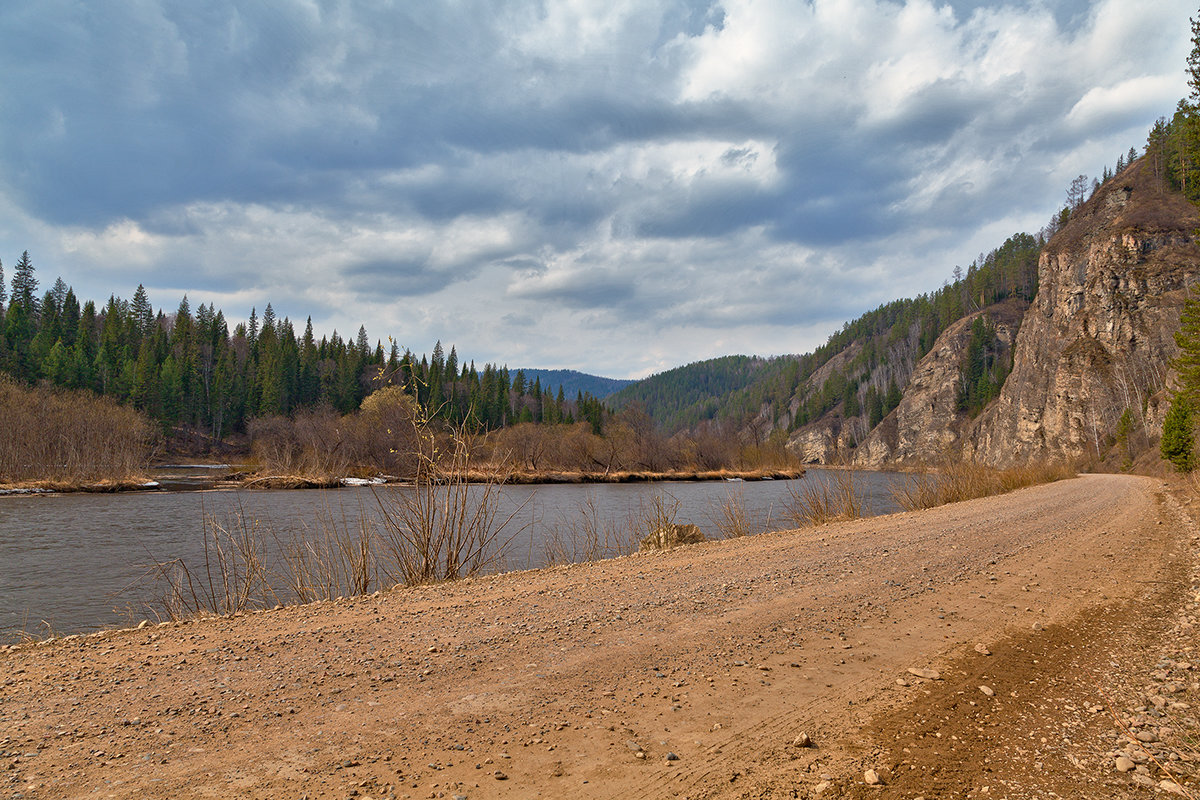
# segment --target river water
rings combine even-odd
[[[86,632],[156,617],[152,601],[157,593],[151,565],[182,558],[193,570],[204,565],[205,518],[227,528],[253,524],[276,540],[319,536],[330,530],[352,531],[379,523],[377,492],[404,491],[403,487],[276,491],[228,490],[14,496],[0,497],[0,642],[15,640],[24,633],[39,636]],[[812,484],[832,481],[834,473],[814,468],[797,481],[704,482],[515,486],[501,488],[497,519],[512,518],[498,538],[509,542],[502,559],[488,569],[520,569],[581,558],[586,547],[578,539],[586,512],[593,512],[596,524],[635,548],[640,522],[657,503],[675,510],[675,522],[696,524],[711,538],[719,538],[724,517],[721,508],[731,502],[743,508],[751,533],[794,527],[788,511],[795,493]],[[856,472],[853,479],[866,515],[896,511],[889,488],[903,477],[888,473]]]

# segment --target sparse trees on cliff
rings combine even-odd
[[[1175,394],[1182,397],[1192,410],[1200,409],[1200,299],[1190,298],[1185,302],[1180,321],[1180,328],[1175,335],[1175,340],[1180,352],[1172,364],[1178,372],[1179,386]]]
[[[1079,174],[1071,183],[1067,191],[1067,203],[1069,208],[1073,210],[1076,209],[1084,203],[1087,198],[1089,183],[1086,175]]]

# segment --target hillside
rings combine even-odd
[[[1200,245],[1195,241],[1200,212],[1183,194],[1167,189],[1143,158],[1099,190],[1046,246],[1039,261],[1040,289],[1017,334],[1013,371],[995,403],[988,408],[966,436],[964,451],[990,464],[1005,465],[1027,460],[1065,458],[1097,460],[1106,458],[1114,447],[1124,450],[1120,457],[1127,459],[1154,442],[1162,426],[1171,360],[1178,351],[1173,337],[1188,287],[1200,276]],[[1123,415],[1127,420],[1124,432],[1118,431]]]
[[[812,354],[768,358],[732,356],[691,364],[630,385],[609,400],[616,408],[638,403],[667,431],[715,424],[734,428],[747,440],[782,439],[806,463],[844,462],[873,467],[929,464],[962,454],[999,466],[1034,459],[1074,459],[1120,467],[1153,450],[1165,411],[1165,393],[1185,289],[1200,273],[1200,248],[1193,235],[1200,221],[1196,206],[1166,182],[1149,157],[1129,161],[1074,209],[1064,209],[1051,230],[1035,236],[1018,233],[935,292],[884,305],[847,324]]]
[[[747,404],[743,398],[747,390],[753,388],[769,396],[787,398],[794,389],[797,364],[794,358],[785,356],[767,359],[752,356],[734,355],[696,362],[657,374],[626,387],[608,399],[616,410],[639,404],[661,426],[669,432],[694,427],[706,421],[744,414]],[[766,401],[764,396],[753,408]]]
[[[589,395],[602,400],[636,382],[628,379],[617,379],[591,375],[573,370],[557,369],[536,369],[525,368],[511,371],[515,373],[520,372],[524,374],[527,382],[539,381],[544,390],[554,394],[561,388],[566,398],[575,398],[578,394]]]
[[[609,401],[618,408],[637,402],[669,432],[710,422],[742,430],[748,438],[786,437],[806,461],[825,462],[839,458],[838,452],[863,440],[900,402],[918,361],[933,349],[942,332],[965,317],[1003,306],[1008,317],[1016,304],[1022,310],[1037,291],[1037,258],[1044,241],[1024,233],[1011,236],[1004,244],[971,264],[959,278],[935,292],[885,304],[846,324],[813,353],[767,358],[732,356],[700,362],[655,375],[622,390]],[[984,399],[972,394],[971,402],[993,397],[1007,367],[992,357],[985,373]],[[994,334],[985,345],[995,351]]]

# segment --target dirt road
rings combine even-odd
[[[1113,768],[1115,712],[1148,670],[1159,669],[1164,644],[1189,649],[1187,614],[1196,614],[1192,586],[1195,525],[1158,480],[1096,475],[943,508],[643,555],[222,619],[57,641],[0,654],[0,795],[15,797],[567,798],[1060,797],[1147,796],[1144,788]],[[1185,677],[1172,702],[1196,689]],[[936,670],[937,680],[911,673]]]

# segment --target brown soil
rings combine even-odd
[[[1159,480],[1095,475],[926,511],[440,586],[401,589],[371,597],[26,646],[0,655],[0,791],[12,797],[457,797],[478,798],[1137,797],[1151,794],[1113,770],[1107,697],[1152,663],[1168,628],[1192,598],[1193,523]],[[938,670],[941,679],[916,678],[907,669]],[[878,771],[882,787],[865,786],[866,769]],[[803,731],[815,746],[793,744]]]

